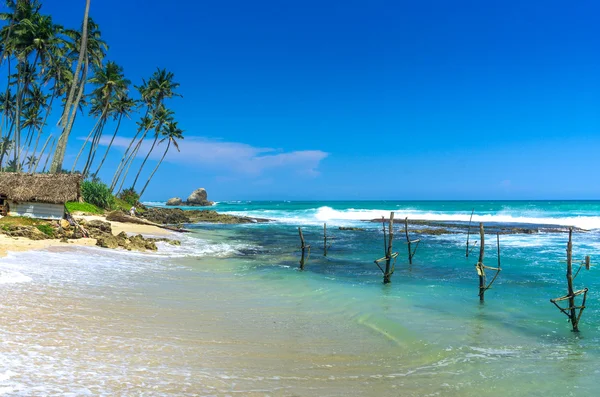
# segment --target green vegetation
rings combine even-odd
[[[54,230],[50,225],[46,224],[40,224],[35,227],[43,233],[52,238],[54,237]]]
[[[43,224],[47,224],[47,222],[37,219],[27,217],[13,216],[7,216],[0,218],[0,225],[6,230],[6,226],[34,226]]]
[[[137,193],[133,188],[127,188],[120,192],[117,197],[131,206],[137,206],[139,201],[140,196]]]
[[[101,170],[119,132],[121,123],[138,113],[137,129],[115,170],[108,189],[110,193],[118,195],[131,182],[132,190],[146,178],[137,200],[141,197],[172,146],[179,150],[178,143],[183,137],[172,110],[168,109],[168,100],[178,96],[178,85],[172,72],[159,68],[147,79],[142,79],[132,96],[132,84],[125,76],[123,68],[115,62],[105,62],[109,45],[102,39],[101,29],[90,16],[90,0],[85,1],[85,10],[81,26],[71,30],[55,23],[50,15],[44,14],[41,0],[9,0],[0,16],[0,75],[6,81],[0,87],[0,171],[27,172],[65,172],[64,159],[74,123],[94,125],[84,140],[70,172],[80,172],[85,178],[97,176]],[[148,176],[142,177],[152,153],[162,144],[164,148],[162,156]],[[113,204],[106,195],[89,192],[92,197],[91,203],[103,208],[110,208]],[[105,131],[112,137],[102,155],[97,153]],[[134,159],[144,157],[137,171],[133,166]],[[143,143],[148,140],[153,141],[147,152],[141,153],[146,147]],[[132,204],[132,197],[125,195],[122,199]],[[126,183],[128,176],[135,174],[134,181]],[[54,137],[51,132],[56,124],[59,128]]]
[[[72,213],[76,212],[80,212],[94,214],[103,214],[104,212],[103,210],[92,204],[84,202],[85,203],[73,202],[67,202],[66,205],[67,210]]]
[[[82,196],[85,202],[92,204],[100,208],[108,210],[114,208],[115,199],[107,185],[101,182],[94,181],[90,181],[86,180],[81,185],[81,190]]]

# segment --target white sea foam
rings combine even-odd
[[[21,283],[30,282],[31,278],[17,271],[9,270],[0,270],[0,284],[8,284]]]
[[[325,222],[335,222],[341,224],[348,224],[366,220],[378,219],[382,217],[389,217],[390,211],[394,211],[397,219],[407,218],[417,220],[468,222],[471,214],[469,213],[422,211],[411,209],[388,209],[384,210],[378,209],[357,209],[353,208],[342,210],[337,210],[327,206],[323,206],[315,209],[290,211],[278,210],[246,211],[237,211],[232,213],[240,215],[269,218],[285,223],[304,224],[317,224]],[[472,222],[551,225],[573,226],[588,230],[600,228],[600,216],[564,216],[563,214],[538,211],[523,211],[517,212],[502,211],[492,214],[473,214]]]

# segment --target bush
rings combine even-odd
[[[119,193],[118,198],[124,201],[130,206],[137,206],[140,198],[139,194],[131,187],[131,188],[126,189]]]
[[[114,205],[114,198],[108,186],[101,182],[93,181],[84,181],[81,186],[81,190],[82,196],[85,202],[92,204],[100,208],[105,209],[111,209]]]

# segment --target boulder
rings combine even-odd
[[[178,197],[175,197],[170,199],[166,202],[167,207],[168,206],[178,206],[182,205],[182,199]],[[206,198],[206,192],[204,192],[205,196]]]
[[[207,193],[205,189],[204,188],[200,188],[195,190],[195,191],[191,193],[186,202],[187,205],[198,206],[210,206],[214,204],[213,202],[207,200]]]

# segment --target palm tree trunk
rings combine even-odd
[[[71,130],[74,122],[76,118],[77,112],[75,111],[72,116],[68,123],[66,128],[63,131],[60,136],[54,152],[54,155],[50,170],[51,173],[60,173],[62,169],[62,166],[66,152],[66,148]],[[79,87],[79,92],[74,104],[76,111],[78,107],[83,94],[85,84],[85,80],[87,77],[88,66],[86,62],[83,73],[82,80]]]
[[[54,147],[56,142],[54,138],[53,140],[49,150],[42,172],[43,173],[45,172],[47,167],[50,156],[50,153],[52,153]]]
[[[34,171],[37,170],[39,163],[50,140],[52,137],[51,133],[46,140],[41,150],[40,155],[37,159],[33,168],[33,170],[30,166],[30,169],[27,171],[30,173],[36,172]]]
[[[80,48],[78,59],[74,75],[74,79],[73,83],[70,88],[68,97],[65,105],[65,109],[67,109],[66,118],[63,117],[62,123],[63,131],[67,126],[68,119],[71,117],[71,111],[73,100],[75,96],[75,88],[77,85],[80,72],[84,61],[84,57],[87,51],[88,28],[88,24],[90,4],[90,0],[86,0],[86,5],[84,15]],[[74,112],[76,113],[77,109],[76,106]]]
[[[7,136],[8,141],[9,141],[13,131],[15,122],[13,119],[9,128],[9,130]],[[6,153],[3,151],[4,152],[0,153],[0,170],[2,169],[2,165],[4,160],[5,154],[8,154],[8,152]]]
[[[94,161],[100,139],[103,133],[104,128],[106,123],[105,119],[101,124],[93,139],[90,147],[90,151],[88,155],[88,158],[84,167],[83,173],[84,177],[87,175]]]
[[[50,171],[54,173],[60,172],[66,151],[66,148],[70,131],[66,128],[69,117],[76,86],[87,49],[88,23],[90,4],[90,0],[86,0],[86,8],[85,8],[83,24],[80,50],[73,81],[65,107],[67,118],[64,117],[65,112],[63,112],[62,124],[63,130],[58,142],[54,155]],[[74,112],[76,115],[78,103],[74,107]],[[81,84],[83,85],[85,81],[85,76]]]
[[[141,200],[141,198],[150,182],[150,181],[160,166],[166,155],[170,147],[171,141],[172,140],[168,139],[168,143],[163,155],[158,163],[149,177],[142,190],[140,193],[139,197]]]
[[[88,135],[81,148],[77,155],[71,170],[72,174],[73,173],[80,157],[88,143],[94,132],[95,132],[99,125],[102,120],[100,117]]]
[[[135,135],[132,139],[121,160],[119,164],[111,182],[111,191],[113,191],[116,186],[125,166],[128,155],[132,145],[136,140],[139,134],[142,130],[142,127],[139,127]],[[150,109],[148,106],[146,112],[142,120],[144,120],[148,116]]]
[[[118,190],[117,189],[117,194],[122,190],[124,183],[126,179],[131,166],[142,144],[148,130],[146,130],[144,134],[140,139],[132,152],[130,153],[127,164],[127,167],[123,176]]]
[[[144,159],[139,169],[135,179],[134,180],[132,187],[135,188],[135,186],[144,166],[148,159],[151,153],[152,153],[157,142],[159,137],[158,133],[158,129],[156,130],[155,131],[155,138],[151,147]]]
[[[98,175],[99,172],[106,159],[107,156],[116,136],[120,126],[123,115],[122,112],[119,116],[117,125],[112,137],[107,148],[99,166],[98,166],[97,170],[94,175]]]
[[[47,119],[51,111],[53,104],[53,102],[56,96],[56,82],[54,87],[52,96],[49,103],[42,125],[38,132],[35,143],[33,152],[35,156],[35,154],[43,131],[43,127],[46,125]],[[28,172],[32,172],[32,167],[30,166],[28,170]],[[33,168],[34,172],[37,167],[37,166],[38,161],[40,160],[36,161],[36,168]]]

